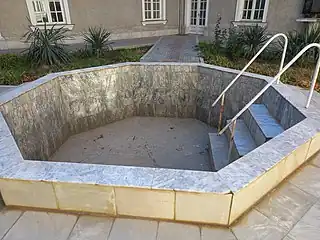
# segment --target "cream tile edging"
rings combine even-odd
[[[52,184],[47,182],[29,181],[16,180],[0,179],[0,187],[2,196],[5,203],[7,205],[38,208],[53,209],[58,209],[56,198]]]
[[[230,225],[262,197],[278,184],[320,149],[320,119],[313,119],[320,111],[311,108],[310,113],[313,117],[308,117],[308,111],[300,107],[298,102],[297,108],[307,116],[303,121],[253,151],[249,154],[216,173],[191,171],[115,166],[27,161],[23,160],[7,124],[0,113],[0,189],[6,205],[97,213],[101,213],[109,215],[121,215],[182,221],[224,225]],[[53,79],[60,75],[88,71],[97,71],[107,68],[138,66],[173,66],[183,70],[184,67],[199,67],[236,73],[239,71],[201,64],[159,63],[126,63],[108,66],[51,74],[32,83],[16,89],[0,98],[1,103],[10,101],[16,97]],[[258,78],[260,75],[246,74]],[[268,79],[264,76],[259,77],[263,79]]]

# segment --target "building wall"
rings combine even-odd
[[[270,32],[287,32],[293,30],[299,30],[304,27],[304,24],[300,23],[295,20],[301,16],[304,0],[270,0],[269,4],[269,8],[267,18],[267,27]],[[209,0],[209,7],[208,26],[207,30],[205,34],[211,36],[212,36],[217,19],[219,14],[221,17],[221,28],[228,28],[233,25],[235,18],[237,0],[219,1],[221,0]]]
[[[296,19],[300,18],[302,13],[303,6],[304,0],[270,0],[270,2],[267,19],[268,23],[268,27],[269,31],[276,32],[286,32],[290,30],[299,30],[305,25],[296,21]]]
[[[142,0],[89,0],[68,0],[70,9],[71,21],[74,26],[72,33],[74,35],[78,35],[90,26],[103,26],[113,33],[113,39],[142,37],[173,34],[177,34],[179,27],[179,16],[178,12],[179,6],[179,0],[166,0],[166,8],[167,24],[160,24],[143,26],[141,22],[142,20]],[[5,39],[12,40],[19,40],[27,28],[29,15],[25,0],[0,0],[0,33]]]
[[[166,8],[167,24],[160,24],[143,26],[141,22],[142,20],[142,0],[118,0],[114,1],[110,0],[68,0],[70,9],[71,21],[75,25],[72,34],[77,36],[90,26],[103,26],[113,33],[113,39],[137,38],[141,37],[156,36],[175,34],[179,33],[179,22],[181,26],[181,30],[185,24],[184,13],[184,3],[191,0],[166,0]],[[21,37],[27,28],[29,14],[27,9],[25,0],[0,0],[0,33],[6,40],[13,41],[19,41]],[[269,9],[267,19],[267,27],[270,32],[286,32],[294,29],[299,30],[305,25],[295,21],[301,15],[303,0],[270,0]],[[237,0],[209,0],[208,26],[204,34],[212,36],[218,15],[222,16],[221,25],[222,28],[229,28],[232,24],[235,18],[236,5]],[[0,50],[2,45],[4,41],[0,41]],[[82,40],[79,36],[78,40]]]
[[[126,38],[143,37],[155,35],[166,35],[166,33],[178,33],[179,23],[179,17],[178,12],[179,0],[166,0],[166,8],[167,24],[160,24],[143,26],[141,22],[142,20],[142,0],[119,0],[115,1],[101,0],[91,0],[89,5],[87,0],[69,0],[70,6],[70,11],[72,23],[76,25],[72,31],[77,34],[83,31],[90,26],[103,26],[113,33],[115,38]]]
[[[208,27],[207,34],[210,36],[214,34],[214,30],[218,16],[219,14],[221,17],[221,23],[220,27],[222,28],[229,29],[231,25],[231,22],[234,21],[235,16],[236,6],[237,0],[230,0],[226,1],[216,0],[209,0],[209,6],[208,23]]]
[[[26,32],[28,24],[28,20],[27,19],[29,16],[25,0],[0,0],[0,32],[3,37],[7,39],[20,39],[22,35]]]

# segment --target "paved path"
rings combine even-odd
[[[133,219],[84,216],[43,212],[12,210],[1,210],[0,215],[0,240],[7,240],[181,240],[286,240],[320,240],[320,152],[317,157],[311,160],[281,185],[267,196],[258,204],[229,229],[225,228],[213,227],[156,221]]]
[[[195,48],[198,42],[198,37],[194,35],[189,35],[185,36],[169,36],[161,37],[149,51],[141,58],[140,62],[202,62],[201,58],[198,56],[198,52]]]
[[[4,85],[0,85],[0,95],[5,93],[15,88],[17,86]]]

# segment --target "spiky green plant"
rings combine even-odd
[[[263,46],[268,40],[269,39],[266,28],[255,25],[257,26],[248,27],[244,28],[241,37],[240,41],[241,41],[243,52],[244,57],[247,58],[252,58]]]
[[[320,41],[320,27],[318,26],[312,26],[307,28],[306,27],[303,31],[297,32],[299,31],[292,31],[287,33],[288,40],[289,42],[287,52],[287,59],[291,59],[297,55],[304,47],[312,43],[319,43]],[[304,59],[315,60],[318,56],[317,52],[319,51],[316,50],[309,50],[304,56],[303,60]],[[284,40],[278,42],[278,51],[282,51],[282,50],[284,46]]]
[[[64,64],[70,62],[70,57],[66,49],[66,44],[63,43],[67,37],[67,32],[68,30],[62,27],[57,28],[56,25],[54,25],[48,28],[46,22],[44,25],[44,29],[41,29],[37,26],[30,26],[27,32],[22,37],[25,42],[30,44],[28,48],[24,52],[27,56],[28,60],[33,64],[38,66],[41,65],[49,65]]]
[[[93,54],[97,56],[98,58],[102,55],[104,51],[107,51],[112,50],[112,42],[110,41],[110,37],[111,33],[106,30],[105,28],[101,27],[89,27],[87,31],[83,33],[82,33],[84,40],[89,47],[92,53]]]

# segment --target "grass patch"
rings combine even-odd
[[[47,66],[35,67],[29,62],[25,56],[21,55],[10,54],[6,54],[0,55],[0,85],[17,85],[34,80],[49,73],[58,72],[76,69],[99,66],[124,62],[135,62],[139,61],[142,56],[147,52],[150,47],[139,47],[141,48],[124,49],[114,50],[106,52],[98,58],[94,56],[87,55],[87,52],[83,50],[79,50],[75,52],[71,53],[71,62],[67,64],[59,65]]]

